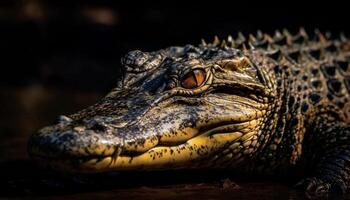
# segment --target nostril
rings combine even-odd
[[[73,121],[72,119],[66,116],[62,115],[61,115],[56,119],[56,123],[62,124],[63,123],[69,123]]]
[[[107,130],[107,126],[103,123],[94,123],[91,127],[92,130],[103,132]]]

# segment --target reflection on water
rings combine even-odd
[[[54,120],[55,116],[74,112],[93,103],[103,95],[101,94],[84,92],[52,90],[35,85],[28,88],[10,90],[3,88],[0,94],[0,102],[2,106],[0,113],[0,186],[1,190],[0,197],[35,199],[127,199],[255,199],[305,199],[305,196],[292,190],[288,181],[283,180],[277,181],[246,180],[233,178],[224,172],[189,171],[142,173],[138,172],[105,174],[83,177],[70,176],[44,171],[35,167],[26,154],[26,143],[30,133]]]

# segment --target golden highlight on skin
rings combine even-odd
[[[203,134],[193,138],[189,140],[185,143],[177,146],[169,147],[155,147],[140,155],[134,157],[126,156],[120,156],[114,161],[109,157],[97,162],[97,159],[90,160],[82,165],[83,168],[99,170],[103,169],[107,167],[111,170],[142,169],[150,170],[153,169],[158,169],[161,167],[169,165],[174,167],[178,166],[182,166],[186,162],[190,162],[199,158],[203,158],[213,152],[224,147],[225,145],[234,141],[243,135],[241,132],[234,132],[230,133],[217,133],[209,137],[208,134]]]
[[[102,171],[125,170],[135,169],[152,170],[162,169],[165,166],[176,168],[179,168],[187,166],[189,167],[191,162],[198,159],[203,159],[217,151],[229,148],[231,144],[236,144],[235,141],[243,142],[250,139],[255,133],[256,126],[259,122],[259,120],[252,120],[250,121],[234,124],[225,125],[216,127],[201,134],[197,134],[197,130],[193,128],[187,128],[177,132],[181,133],[185,142],[179,145],[165,146],[158,145],[150,148],[145,152],[133,156],[125,154],[124,155],[120,155],[115,158],[111,156],[102,159],[94,158],[84,162],[79,166],[79,170],[87,172],[92,171]],[[161,140],[164,143],[171,143],[175,141],[175,137],[169,137]],[[129,148],[128,151],[135,150],[138,148]],[[234,130],[236,131],[227,132],[227,130]],[[51,161],[55,163],[57,161]],[[66,167],[71,165],[65,165]],[[77,170],[72,168],[71,170]]]

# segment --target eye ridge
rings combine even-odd
[[[192,89],[196,88],[200,86],[204,83],[205,77],[206,74],[204,70],[200,69],[195,69],[187,73],[182,77],[181,82],[181,86],[187,89]]]

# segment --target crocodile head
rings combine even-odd
[[[57,124],[43,128],[31,136],[28,146],[31,157],[56,169],[67,171],[86,172],[98,172],[114,170],[128,170],[133,169],[154,170],[188,168],[209,168],[234,167],[251,158],[267,137],[264,132],[269,113],[269,103],[274,96],[271,84],[267,80],[267,73],[251,58],[252,54],[232,48],[223,48],[203,46],[197,47],[189,45],[183,47],[172,47],[158,51],[152,52],[131,51],[122,60],[124,75],[116,87],[105,97],[95,104],[77,113],[67,116],[61,116]]]

